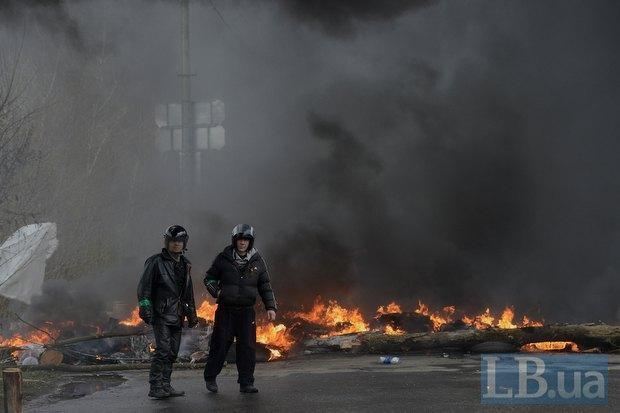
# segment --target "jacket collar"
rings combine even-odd
[[[248,251],[244,257],[241,257],[236,250],[233,250],[233,259],[237,260],[240,259],[244,259],[248,261],[249,262],[253,256],[254,255],[256,254],[257,250],[253,248],[249,251]]]
[[[235,251],[232,245],[227,245],[221,254],[227,259],[232,262],[234,262],[235,258],[235,254],[234,253]],[[253,261],[259,257],[260,257],[259,251],[254,248],[252,248],[252,249],[248,254],[249,256],[248,263]]]
[[[171,254],[170,253],[166,248],[162,248],[162,252],[161,253],[162,257],[166,260],[175,261]],[[189,261],[185,255],[183,254],[180,255],[180,260],[184,261],[185,263],[189,263]]]

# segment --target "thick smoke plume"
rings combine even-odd
[[[25,165],[13,211],[28,211],[26,215],[3,213],[0,230],[4,236],[31,219],[58,222],[61,246],[49,266],[48,278],[96,280],[108,286],[102,305],[116,300],[135,301],[134,291],[145,257],[159,251],[163,229],[174,222],[188,226],[197,296],[205,295],[199,280],[215,254],[230,242],[229,231],[236,223],[247,222],[257,227],[257,247],[265,253],[279,301],[290,308],[311,303],[317,294],[362,306],[367,312],[394,299],[412,307],[419,298],[435,306],[452,305],[471,311],[508,305],[551,321],[618,320],[620,221],[616,212],[620,206],[618,118],[616,112],[620,103],[617,2],[452,2],[444,1],[346,2],[191,2],[193,95],[197,101],[218,98],[226,103],[226,147],[204,155],[204,182],[187,201],[178,196],[174,153],[162,157],[155,149],[154,107],[159,103],[178,101],[178,2],[67,1],[45,8],[35,1],[3,8],[0,47],[5,60],[22,44],[19,60],[24,102],[38,110],[32,143],[43,159],[37,165]],[[20,18],[32,23],[36,29],[24,31]]]

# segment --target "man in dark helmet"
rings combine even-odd
[[[184,318],[188,319],[188,327],[195,327],[198,323],[198,318],[196,313],[191,273],[191,264],[184,254],[186,250],[188,239],[188,233],[184,228],[178,225],[173,225],[168,228],[164,234],[165,246],[160,253],[152,256],[146,260],[143,273],[138,286],[139,315],[146,324],[152,325],[156,343],[156,348],[152,358],[149,380],[150,384],[149,396],[159,399],[169,397],[182,396],[186,393],[174,389],[170,383],[173,363],[178,354]]]
[[[204,372],[207,389],[212,392],[217,392],[216,376],[220,373],[233,338],[236,338],[236,362],[241,393],[255,393],[259,391],[253,386],[254,379],[256,340],[255,312],[254,307],[257,295],[260,294],[269,320],[274,321],[276,317],[277,306],[265,262],[257,250],[253,247],[255,238],[254,230],[249,224],[239,224],[232,230],[232,244],[226,247],[216,258],[206,274],[204,282],[210,294],[217,299],[218,306],[216,310],[208,357]]]

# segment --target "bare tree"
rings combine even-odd
[[[20,62],[20,51],[11,59],[0,59],[0,234],[14,228],[16,224],[22,224],[33,219],[33,211],[23,208],[25,199],[29,194],[29,187],[31,175],[25,172],[29,164],[36,159],[37,155],[30,145],[33,132],[32,125],[32,119],[35,112],[26,108],[23,97],[26,86],[17,80],[17,76]]]

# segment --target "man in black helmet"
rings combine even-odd
[[[187,317],[189,327],[195,327],[198,323],[198,318],[196,313],[191,274],[191,264],[184,254],[188,240],[187,230],[178,225],[173,225],[168,228],[164,234],[165,246],[160,253],[152,256],[146,260],[143,274],[140,280],[137,291],[140,317],[147,324],[152,325],[156,343],[156,348],[153,354],[149,378],[150,387],[149,396],[159,399],[169,397],[182,396],[186,393],[174,389],[170,383],[173,363],[176,359],[179,350],[183,321]]]
[[[277,306],[265,262],[259,253],[253,246],[255,237],[254,230],[249,224],[239,224],[232,230],[232,245],[227,246],[216,258],[206,274],[204,282],[210,294],[217,299],[218,307],[215,313],[214,327],[210,343],[209,353],[204,373],[207,389],[212,392],[217,392],[216,376],[220,373],[233,338],[236,338],[236,362],[241,393],[255,393],[259,391],[253,386],[254,379],[256,340],[256,330],[254,304],[259,293],[270,321],[275,321]]]

